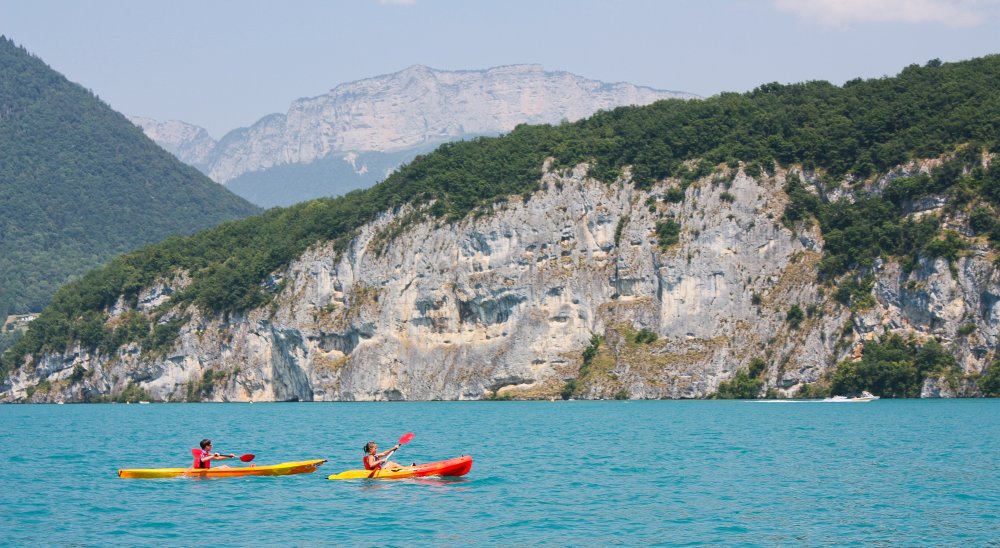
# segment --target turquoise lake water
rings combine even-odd
[[[741,402],[737,401],[513,402],[38,405],[0,405],[0,461],[7,466],[0,482],[0,545],[436,545],[800,545],[995,545],[1000,537],[1000,400],[882,400],[863,404]],[[320,457],[330,460],[314,474],[266,478],[130,480],[117,478],[117,468],[189,466],[191,449],[202,437],[212,437],[215,451],[256,454],[257,465]],[[475,458],[472,471],[463,479],[334,482],[325,476],[360,466],[363,444],[371,438],[387,449],[407,430],[416,435],[392,460],[424,463],[469,453]]]

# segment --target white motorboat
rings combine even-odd
[[[876,396],[867,391],[863,391],[860,396],[835,396],[821,400],[825,402],[848,403],[865,402],[873,401],[879,399],[879,396]]]

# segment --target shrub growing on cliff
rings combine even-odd
[[[149,392],[136,384],[130,382],[122,392],[112,397],[112,400],[120,403],[136,401],[147,401],[151,399]]]
[[[805,318],[804,312],[798,304],[795,304],[791,306],[786,315],[786,321],[793,329],[797,329],[801,323]]]
[[[643,328],[635,334],[634,342],[641,344],[650,344],[654,342],[658,339],[658,335],[654,332],[646,328]]]
[[[761,358],[757,357],[752,360],[747,370],[739,370],[730,381],[725,381],[721,382],[715,394],[711,396],[714,399],[755,399],[758,395],[763,384],[763,379],[759,378],[766,367],[766,362]]]
[[[818,383],[807,383],[802,385],[793,397],[801,399],[824,398],[829,396],[829,389],[826,387]]]
[[[581,375],[585,373],[585,368],[590,365],[593,359],[596,355],[600,345],[603,341],[603,338],[598,335],[593,335],[591,339],[588,347],[586,347],[582,353],[583,365],[581,368]]]
[[[669,220],[656,223],[656,233],[661,250],[665,250],[679,242],[679,237],[681,225],[673,220]]]
[[[820,199],[804,187],[798,173],[792,173],[787,179],[784,190],[789,197],[789,201],[782,216],[781,220],[785,227],[791,229],[794,227],[794,223],[804,219],[811,215],[818,215],[820,210]]]
[[[84,378],[86,372],[80,364],[75,364],[69,379],[71,383],[76,383],[80,381]]]
[[[614,237],[614,244],[616,247],[619,246],[621,238],[624,228],[628,223],[630,218],[629,215],[623,215],[619,220],[616,226]]]
[[[683,201],[685,196],[685,189],[677,187],[672,187],[668,189],[664,198],[668,202],[675,203],[679,203]]]
[[[221,373],[211,369],[206,369],[203,373],[201,381],[192,381],[188,382],[186,388],[186,400],[189,402],[199,402],[203,398],[211,396],[214,391],[216,381],[225,378]]]
[[[756,398],[764,381],[760,379],[751,379],[746,371],[740,370],[736,374],[730,381],[725,381],[721,382],[716,392],[712,397],[714,399],[752,399]]]
[[[19,330],[13,330],[15,331],[4,332],[0,332],[0,355],[2,355],[7,349],[15,344],[19,338],[23,336],[23,331]],[[4,370],[0,367],[0,374]]]
[[[957,268],[956,264],[961,251],[965,250],[968,246],[965,241],[956,231],[950,230],[944,230],[942,236],[930,241],[924,248],[924,253],[929,257],[935,258],[939,257],[947,260],[953,276],[957,276]]]
[[[590,373],[592,364],[604,339],[599,335],[596,334],[591,337],[589,345],[582,351],[582,364],[579,370],[577,377],[566,382],[561,393],[562,399],[568,399],[574,395],[582,386],[580,379],[584,378]]]
[[[985,397],[1000,397],[1000,360],[996,360],[983,372],[978,381],[978,385]]]
[[[933,339],[920,346],[914,339],[906,340],[894,333],[883,341],[870,341],[865,343],[862,358],[858,363],[846,360],[838,364],[833,376],[831,387],[831,394],[844,394],[857,393],[866,390],[883,397],[919,397],[924,380],[930,376],[957,369],[957,363],[953,355],[949,352],[937,341]]]
[[[152,330],[143,341],[143,347],[147,350],[156,353],[163,353],[170,349],[179,333],[182,326],[190,318],[186,317],[179,317],[164,323],[157,323]]]
[[[849,276],[842,279],[833,295],[835,300],[843,305],[848,306],[853,310],[861,310],[869,308],[877,304],[872,292],[875,280],[873,276],[869,275],[860,280],[853,276]]]
[[[577,380],[574,378],[568,380],[561,391],[560,395],[563,400],[567,400],[573,397],[577,389],[578,385]]]
[[[970,214],[969,223],[970,229],[977,234],[990,234],[998,223],[996,219],[996,215],[989,209],[985,207],[978,207]]]

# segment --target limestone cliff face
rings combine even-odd
[[[343,254],[316,245],[270,282],[285,282],[276,305],[226,320],[193,310],[175,346],[164,356],[149,357],[132,346],[111,357],[77,352],[50,356],[22,368],[0,390],[2,401],[80,401],[84,396],[119,392],[133,382],[157,399],[180,400],[211,371],[210,401],[319,400],[456,400],[501,397],[556,398],[567,380],[580,376],[581,354],[594,333],[605,337],[603,365],[588,372],[583,398],[692,398],[706,396],[756,356],[767,360],[766,386],[788,395],[859,350],[859,342],[886,331],[940,338],[955,348],[964,372],[981,372],[996,350],[1000,319],[1000,277],[985,249],[959,259],[955,276],[945,261],[927,261],[905,276],[893,262],[876,266],[875,306],[854,316],[816,283],[815,267],[824,245],[817,229],[792,232],[777,222],[784,207],[784,172],[755,181],[741,172],[719,174],[690,186],[682,203],[664,202],[665,184],[644,192],[623,181],[609,186],[586,178],[584,168],[545,175],[546,188],[524,202],[517,196],[488,214],[451,225],[430,221],[412,227],[388,242],[383,235],[399,218],[389,215],[366,227]],[[187,282],[180,276],[145,291],[138,308],[146,309],[166,301]],[[657,222],[669,219],[681,223],[680,242],[663,251],[654,232]],[[961,382],[927,381],[924,396],[969,395],[972,389]],[[794,303],[810,313],[796,330],[789,326],[784,316]],[[644,327],[660,336],[652,344],[636,344],[633,334]],[[960,326],[973,323],[976,335],[959,336]],[[48,389],[28,391],[45,380]],[[68,382],[75,369],[82,382]]]
[[[285,114],[271,114],[249,127],[231,131],[218,142],[206,142],[194,126],[181,127],[180,121],[161,124],[145,119],[133,119],[145,130],[148,136],[178,156],[181,160],[204,170],[214,180],[223,184],[245,173],[288,164],[305,164],[339,153],[366,151],[398,151],[477,135],[507,133],[521,123],[538,124],[575,121],[601,110],[627,105],[645,105],[664,98],[692,98],[691,94],[657,90],[624,83],[609,84],[562,72],[545,72],[540,65],[512,65],[476,71],[440,71],[417,65],[397,73],[344,84],[321,96],[295,100]]]

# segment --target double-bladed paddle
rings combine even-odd
[[[255,454],[244,454],[238,457],[242,462],[250,462],[255,458]],[[193,455],[197,458],[199,458],[201,454],[201,450],[196,448],[191,450]],[[237,458],[235,454],[231,454],[227,456],[230,458]]]

